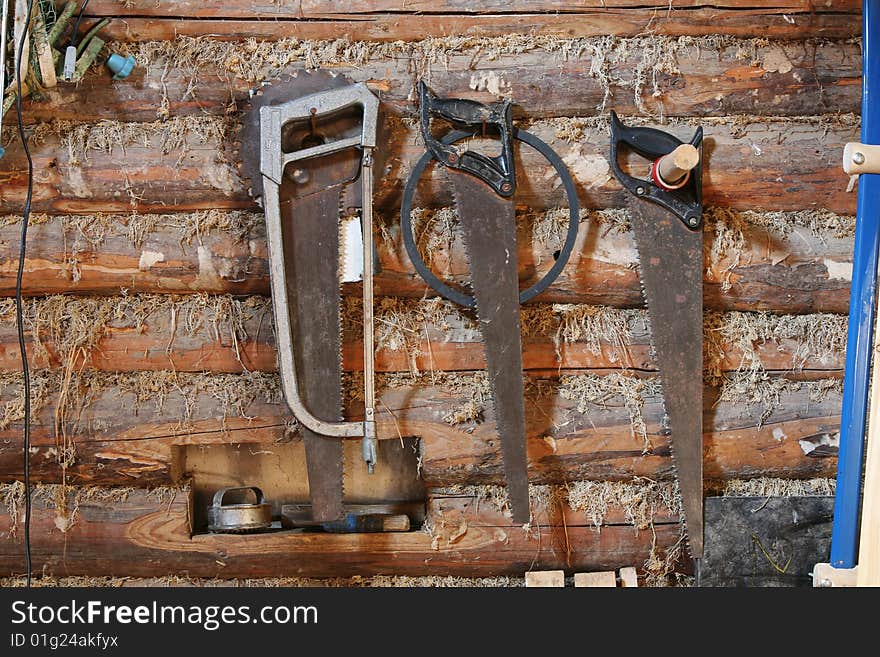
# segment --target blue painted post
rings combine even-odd
[[[880,225],[880,174],[861,174],[858,187],[858,202],[851,291],[840,441],[830,564],[836,568],[853,568],[857,562],[860,500],[870,365],[872,352],[878,253],[878,229]],[[865,0],[863,4],[863,72],[861,142],[865,144],[880,144],[880,0]]]

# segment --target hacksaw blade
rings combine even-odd
[[[311,413],[324,421],[342,421],[341,291],[340,286],[340,219],[344,206],[360,204],[359,178],[361,154],[356,148],[302,161],[288,167],[279,190],[286,284],[290,301],[287,310],[291,326],[291,336],[276,336],[279,348],[291,348],[299,377],[302,400]],[[352,84],[347,78],[317,71],[303,72],[263,89],[253,98],[253,108],[244,120],[241,136],[242,173],[250,179],[252,196],[262,196],[263,181],[260,172],[260,132],[259,107],[282,103],[314,93]],[[338,438],[326,437],[302,427],[310,494],[315,520],[330,521],[342,516],[344,491],[343,466],[343,442]],[[336,138],[357,134],[360,121],[356,115],[343,113],[320,122],[321,137]],[[281,143],[286,153],[298,149],[306,135],[312,134],[313,125],[292,124],[283,128]]]

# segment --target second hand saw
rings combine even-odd
[[[698,128],[688,144],[667,133],[650,127],[626,127],[612,111],[610,163],[616,177],[629,193],[628,205],[638,253],[643,295],[647,304],[652,340],[660,372],[669,432],[682,501],[689,548],[699,576],[699,564],[703,551],[702,419],[703,415],[702,340],[703,311],[702,206],[702,128]],[[649,181],[625,173],[619,162],[625,148],[652,162]]]
[[[525,524],[530,520],[520,316],[520,305],[546,289],[557,277],[567,262],[577,237],[579,210],[575,186],[563,162],[548,145],[536,137],[513,126],[510,100],[488,105],[471,100],[438,98],[420,81],[419,86],[422,135],[428,150],[416,164],[406,184],[401,205],[401,229],[406,250],[417,271],[432,288],[451,301],[476,310],[479,329],[483,338],[488,378],[501,446],[503,466],[513,520]],[[569,224],[565,242],[552,268],[536,283],[521,292],[519,283],[514,196],[516,187],[514,141],[530,145],[550,162],[562,180],[569,206]],[[412,204],[419,179],[433,160],[443,166],[452,187],[470,273],[471,296],[440,281],[425,263],[416,245],[411,220]],[[486,135],[488,129],[500,143],[501,153],[493,157],[456,146],[456,142]],[[438,140],[431,133],[431,116],[447,120],[457,128]]]
[[[251,192],[265,210],[275,328],[282,388],[288,406],[302,427],[314,521],[334,521],[343,513],[343,438],[362,437],[363,456],[371,473],[376,460],[373,309],[373,281],[374,265],[372,208],[374,153],[376,149],[379,101],[364,84],[354,84],[342,77],[319,71],[298,73],[296,77],[268,86],[253,97],[253,110],[245,117],[241,141],[242,173],[250,179]],[[340,283],[346,280],[363,279],[364,392],[365,413],[363,422],[342,421],[341,310]],[[344,237],[352,232],[342,217],[360,208],[360,230],[355,230],[356,253],[346,252]]]

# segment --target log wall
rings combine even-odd
[[[479,502],[482,489],[502,482],[492,405],[485,398],[482,346],[471,316],[434,301],[402,249],[398,219],[402,185],[423,148],[414,122],[413,83],[425,76],[437,93],[484,100],[512,97],[518,122],[559,151],[575,178],[582,212],[577,245],[563,276],[523,312],[530,476],[534,485],[559,487],[581,481],[674,481],[674,471],[642,303],[634,242],[623,210],[626,197],[606,163],[608,110],[687,136],[700,124],[706,132],[705,200],[705,471],[709,486],[736,479],[832,477],[835,467],[856,196],[838,166],[843,144],[859,137],[861,2],[718,2],[606,0],[593,2],[309,1],[261,3],[92,0],[89,17],[112,17],[105,31],[114,51],[133,53],[139,64],[128,80],[114,81],[97,67],[76,87],[62,84],[23,105],[36,171],[24,282],[28,350],[35,383],[31,471],[35,482],[76,487],[37,501],[33,528],[36,570],[56,575],[217,577],[395,575],[516,575],[535,567],[597,570],[632,565],[659,581],[670,566],[683,570],[676,511],[657,507],[652,529],[634,527],[626,504],[610,505],[599,533],[567,501],[540,499],[529,532],[512,526],[504,513]],[[191,536],[192,498],[186,488],[185,449],[229,445],[270,452],[275,442],[299,439],[278,390],[263,215],[247,194],[247,180],[238,167],[239,129],[250,91],[263,82],[318,65],[367,83],[382,98],[389,164],[377,191],[379,276],[381,438],[418,437],[432,525],[427,532],[384,537],[279,534],[260,537]],[[8,492],[22,476],[21,377],[13,308],[20,214],[27,184],[24,154],[10,126],[14,111],[4,123],[0,185],[0,484]],[[561,232],[555,211],[565,201],[546,163],[525,151],[520,162],[519,253],[524,285],[548,267]],[[434,267],[452,280],[467,281],[467,268],[442,173],[430,171],[418,188],[420,218],[434,233]],[[21,573],[23,556],[12,494],[0,524],[0,575]],[[348,287],[343,362],[354,391],[362,357],[357,340],[357,286]],[[62,498],[78,508],[76,522],[58,521]],[[346,412],[355,419],[363,408],[350,393]],[[81,491],[104,491],[100,504]],[[483,486],[452,494],[449,486]]]

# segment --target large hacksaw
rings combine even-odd
[[[285,400],[302,428],[314,521],[330,521],[341,517],[343,509],[343,438],[362,437],[363,457],[371,471],[376,459],[373,327],[373,252],[372,229],[373,155],[376,147],[379,100],[362,84],[353,84],[342,77],[318,71],[306,72],[263,89],[253,100],[254,107],[245,120],[241,142],[243,173],[250,179],[252,196],[259,199],[265,211],[271,283],[280,373]],[[343,421],[342,398],[340,272],[348,268],[339,266],[344,258],[342,215],[347,208],[360,208],[362,264],[356,275],[363,280],[364,330],[364,383],[365,415],[363,421]]]

